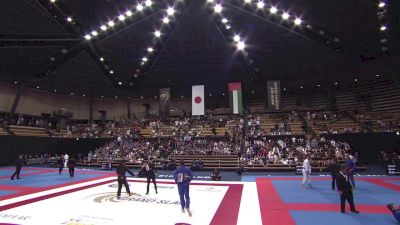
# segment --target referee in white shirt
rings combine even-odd
[[[307,184],[309,188],[313,187],[311,185],[311,167],[309,159],[309,155],[307,154],[303,162],[303,167],[302,172],[303,176],[302,185],[303,188],[307,188],[306,187],[305,185]]]

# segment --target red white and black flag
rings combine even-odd
[[[197,86],[192,86],[192,115],[204,115],[204,85],[195,85]]]
[[[160,91],[160,115],[163,116],[169,116],[170,108],[170,88],[161,88]]]

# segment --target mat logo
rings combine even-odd
[[[197,191],[210,192],[220,192],[222,191],[213,187],[208,187],[204,189],[200,189]]]
[[[177,223],[174,225],[190,225],[192,224],[184,223]]]
[[[97,203],[104,203],[108,202],[115,203],[119,203],[129,201],[135,202],[150,203],[160,204],[169,205],[178,205],[181,203],[178,201],[166,200],[162,200],[154,198],[151,198],[140,195],[136,193],[131,193],[131,196],[121,196],[119,199],[114,192],[109,192],[107,193],[101,193],[85,197],[84,199],[91,198],[93,198],[93,201]]]
[[[113,188],[118,188],[118,184],[116,183],[108,185],[108,187]],[[131,186],[129,183],[128,186]]]
[[[21,220],[25,221],[31,219],[31,216],[26,216],[11,214],[1,213],[0,216],[0,218],[10,219]]]
[[[174,189],[174,187],[172,186],[157,186],[158,189]]]

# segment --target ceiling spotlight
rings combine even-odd
[[[67,17],[67,21],[70,22],[72,22],[72,17]]]
[[[303,89],[303,86],[300,86],[301,89]]]
[[[142,60],[143,62],[147,62],[148,60],[148,58],[147,57],[143,57]]]
[[[379,77],[381,75],[377,74],[376,73],[376,77]]]
[[[220,21],[222,21],[222,23],[226,24],[228,22],[227,18],[224,18]]]
[[[386,3],[384,2],[380,2],[378,5],[379,8],[382,8],[386,6]]]
[[[146,0],[145,3],[146,6],[150,7],[153,3],[151,0]]]
[[[231,27],[230,25],[226,25],[225,27],[228,31]]]
[[[126,16],[132,16],[132,11],[131,10],[127,10],[125,13]]]
[[[235,42],[239,42],[240,40],[240,36],[238,35],[234,35],[233,39]]]
[[[41,87],[37,86],[35,87],[38,89]]]
[[[50,2],[54,3],[56,0],[50,0]]]
[[[94,36],[97,36],[98,34],[98,32],[97,31],[93,31],[90,33]]]
[[[168,17],[164,17],[162,20],[164,24],[168,24],[170,21]]]
[[[14,84],[18,84],[17,80],[16,82],[15,80]]]
[[[295,25],[300,25],[302,22],[303,21],[299,18],[296,18],[294,21]]]
[[[118,19],[121,21],[124,21],[125,20],[125,16],[123,15],[119,15]]]
[[[123,85],[122,84],[121,80],[120,82],[118,82],[119,85]]]
[[[104,58],[102,57],[101,56],[100,61],[104,61]]]
[[[320,87],[320,84],[317,84],[317,87]]]
[[[221,13],[222,11],[222,5],[220,4],[216,4],[214,7],[214,12],[217,13]]]
[[[150,47],[146,50],[151,53],[152,52],[155,50],[151,47]]]
[[[245,46],[245,43],[242,41],[238,41],[240,42],[237,42],[236,46],[238,50],[244,50]]]
[[[160,37],[161,36],[161,32],[158,30],[157,29],[154,33],[154,34],[156,37]]]
[[[356,82],[359,80],[357,78],[353,80]]]
[[[384,25],[382,25],[380,28],[381,31],[384,31],[388,28]]]
[[[167,15],[170,16],[172,16],[175,12],[174,8],[172,7],[168,7],[167,11]]]
[[[244,0],[245,3],[251,3],[251,0]]]
[[[109,21],[108,24],[108,26],[112,27],[116,24],[112,21]]]
[[[263,1],[259,1],[257,4],[257,8],[262,9],[264,8],[265,4]]]
[[[91,38],[92,37],[88,34],[83,37],[87,40],[90,40]]]
[[[136,8],[138,11],[142,11],[143,9],[143,5],[142,4],[138,4],[136,7]]]
[[[288,19],[290,15],[288,13],[284,12],[282,15],[282,19],[287,20]]]
[[[213,0],[207,0],[208,3],[213,3],[215,1]]]
[[[107,26],[105,25],[103,25],[99,28],[104,31],[107,30]]]
[[[273,14],[274,14],[279,10],[275,7],[273,5],[270,9],[270,13]]]
[[[114,74],[114,71],[112,70],[110,70],[110,74]]]
[[[333,83],[336,85],[338,85],[338,82]]]

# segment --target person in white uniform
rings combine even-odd
[[[64,156],[64,168],[67,168],[69,157],[70,156],[66,153]]]
[[[303,166],[302,173],[303,175],[302,186],[303,188],[307,187],[305,185],[307,184],[309,188],[313,187],[311,185],[311,167],[309,159],[309,155],[306,155],[306,157],[303,162]]]

